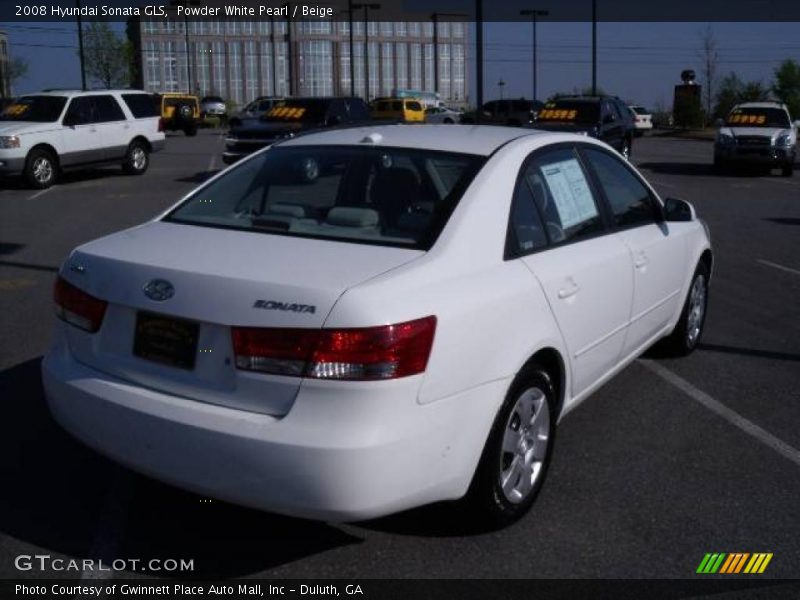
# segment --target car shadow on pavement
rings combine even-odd
[[[766,172],[762,169],[757,169],[742,167],[734,169],[730,169],[722,173],[717,172],[710,161],[706,163],[674,162],[644,162],[636,163],[637,168],[651,171],[659,174],[691,176],[711,176],[744,177],[763,176]]]
[[[715,344],[711,344],[700,342],[697,346],[698,350],[706,351],[729,354],[734,354],[774,360],[800,362],[800,354],[737,347]]]
[[[765,218],[764,220],[774,223],[784,225],[800,225],[800,218],[784,217],[776,217],[772,218]]]
[[[465,537],[479,535],[494,532],[497,528],[479,520],[474,513],[465,502],[453,501],[446,501],[420,507],[377,519],[355,523],[353,525],[369,530],[406,535],[430,537]]]
[[[330,525],[255,511],[208,499],[145,478],[109,461],[71,438],[51,417],[44,398],[40,373],[40,357],[0,371],[0,479],[4,483],[0,500],[0,536],[9,553],[13,553],[13,544],[19,544],[19,553],[33,554],[31,548],[68,557],[102,559],[107,563],[116,558],[148,560],[180,559],[193,560],[194,571],[168,573],[175,578],[222,578],[248,575],[338,547],[359,543],[363,540]],[[120,510],[109,511],[109,505],[119,506]],[[17,575],[3,572],[6,577]]]
[[[211,170],[198,172],[193,175],[182,177],[175,179],[176,182],[191,183],[201,183],[209,179],[215,175],[220,172],[221,169],[215,169]]]

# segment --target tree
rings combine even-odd
[[[128,86],[130,82],[130,52],[129,43],[125,41],[113,31],[107,23],[92,21],[84,35],[84,52],[86,73],[92,80],[99,83],[107,88],[122,87]]]
[[[713,114],[714,118],[725,118],[733,107],[740,102],[740,98],[745,85],[733,71],[721,80],[716,96],[716,102]]]
[[[704,76],[705,90],[704,95],[707,115],[712,115],[712,105],[714,97],[718,60],[717,41],[713,29],[710,24],[700,34],[701,47],[700,52],[703,63],[702,71]]]
[[[786,104],[793,119],[800,119],[800,65],[792,59],[786,59],[775,71],[775,81],[772,90],[777,97]]]
[[[6,73],[4,79],[7,81],[9,89],[6,89],[6,85],[0,84],[0,97],[5,98],[7,94],[12,94],[13,87],[16,81],[26,76],[28,71],[28,63],[23,59],[16,57],[9,60],[6,67]]]

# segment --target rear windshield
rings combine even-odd
[[[202,102],[215,102],[222,103],[224,102],[222,98],[221,97],[213,96],[207,96],[202,99]]]
[[[726,120],[726,125],[734,127],[754,127],[777,128],[791,128],[789,117],[784,110],[776,108],[765,108],[743,107],[733,109]]]
[[[641,106],[633,106],[631,107],[630,107],[634,112],[635,113],[639,115],[646,115],[650,113],[643,107]]]
[[[411,149],[323,146],[275,147],[248,160],[197,191],[166,217],[167,221],[261,232],[271,234],[403,247],[427,250],[432,246],[464,191],[484,162],[485,157]]]
[[[317,99],[296,99],[298,100],[282,101],[269,110],[261,119],[267,121],[278,121],[283,122],[287,121],[320,122],[324,120],[327,111],[330,104],[329,101]]]
[[[595,125],[599,120],[600,107],[599,102],[593,101],[567,100],[558,100],[553,102],[548,102],[538,114],[537,121],[543,121],[550,122],[554,121],[565,122],[590,123]]]
[[[0,115],[0,120],[9,121],[53,122],[58,119],[66,103],[67,98],[63,96],[24,96],[17,99],[6,107]]]

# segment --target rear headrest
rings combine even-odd
[[[327,215],[326,223],[332,225],[343,227],[373,227],[377,226],[379,219],[378,212],[372,209],[351,207],[335,207],[330,209]]]
[[[406,168],[393,167],[383,169],[378,171],[372,184],[370,193],[373,203],[380,204],[382,200],[381,195],[391,194],[393,196],[401,196],[406,202],[410,202],[414,201],[419,193],[419,180],[416,173],[410,169]]]
[[[287,216],[291,217],[302,218],[306,216],[306,212],[303,206],[276,203],[268,206],[267,210],[270,214]]]

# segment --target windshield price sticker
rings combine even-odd
[[[302,107],[280,106],[274,108],[269,111],[268,116],[271,117],[282,118],[291,120],[296,119],[300,119],[306,111],[306,108]]]
[[[13,116],[18,116],[24,114],[30,107],[28,104],[17,103],[7,106],[4,112],[6,115]]]
[[[575,120],[577,116],[577,109],[555,109],[549,108],[539,112],[539,118],[549,120]]]
[[[729,119],[728,122],[732,124],[754,124],[761,125],[765,124],[766,120],[766,116],[764,115],[746,114],[739,113],[735,114],[732,114]]]

